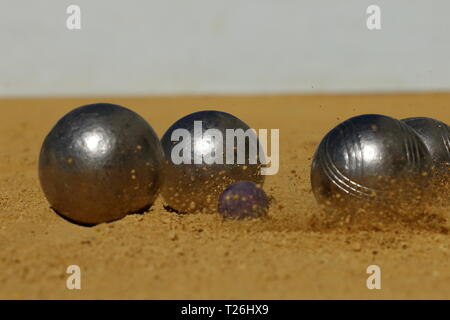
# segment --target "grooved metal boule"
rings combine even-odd
[[[259,140],[255,134],[247,136],[243,145],[245,149],[245,164],[237,161],[239,149],[237,146],[233,151],[235,162],[227,164],[226,158],[227,150],[226,144],[227,130],[242,130],[246,132],[250,127],[240,119],[228,113],[210,110],[190,114],[176,121],[164,134],[161,141],[165,157],[164,174],[164,182],[162,187],[161,194],[165,202],[170,208],[183,213],[208,212],[217,212],[219,194],[229,185],[242,180],[248,180],[259,184],[263,183],[264,178],[260,172],[261,167],[258,155],[253,164],[248,160],[252,157],[249,151],[250,144],[260,149]],[[173,160],[173,149],[181,143],[189,148],[179,154],[187,157],[187,161],[181,163]],[[212,155],[222,159],[222,163],[206,161],[206,157]],[[181,130],[189,137],[172,137]],[[195,126],[201,123],[201,135],[196,134]],[[222,139],[217,138],[217,132],[221,135]],[[211,130],[217,130],[215,135]],[[201,160],[196,162],[195,158]],[[235,145],[238,146],[237,139]]]
[[[158,138],[150,125],[136,113],[126,108],[113,104],[99,103],[75,108],[59,120],[44,140],[39,157],[39,176],[42,189],[53,209],[68,220],[81,224],[91,225],[120,219],[127,214],[145,210],[154,202],[161,184],[161,168],[163,161],[162,149]]]
[[[446,172],[447,174],[450,170],[450,127],[445,123],[432,118],[422,117],[415,117],[413,118],[402,119],[401,121],[405,123],[412,128],[413,128],[425,144],[432,158],[434,164],[437,170]]]
[[[356,210],[360,208],[371,209],[376,209],[384,207],[394,208],[400,206],[411,205],[420,199],[428,183],[431,164],[431,158],[424,144],[413,130],[399,120],[386,116],[374,114],[367,114],[351,118],[343,122],[330,131],[323,139],[317,149],[312,162],[311,179],[312,189],[318,202],[325,207],[331,210],[345,208]]]

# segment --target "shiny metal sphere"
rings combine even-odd
[[[147,209],[155,199],[161,183],[160,173],[163,161],[162,150],[159,139],[149,124],[133,111],[117,105],[101,103],[84,106],[74,109],[59,120],[47,136],[42,146],[39,161],[39,177],[42,188],[53,209],[68,220],[81,224],[91,225],[120,219],[127,214]]]
[[[423,117],[415,117],[401,120],[409,126],[414,129],[425,144],[433,160],[435,166],[439,171],[441,170],[450,171],[450,129],[448,125],[440,121],[431,118]]]
[[[326,208],[332,210],[344,208],[355,210],[360,208],[369,209],[378,209],[385,206],[393,208],[397,205],[403,205],[418,201],[427,185],[428,177],[431,164],[431,159],[424,144],[411,128],[398,120],[382,115],[368,114],[354,117],[340,124],[329,132],[323,139],[317,149],[312,164],[311,177],[312,189],[318,202]]]
[[[239,119],[232,115],[224,112],[208,110],[190,114],[176,121],[164,134],[161,141],[165,157],[164,174],[164,182],[162,187],[161,194],[169,208],[182,213],[206,212],[211,213],[217,211],[219,194],[230,184],[243,180],[248,180],[259,184],[263,184],[263,177],[260,173],[261,166],[258,158],[255,164],[251,164],[247,161],[243,164],[226,164],[226,129],[240,129],[246,131],[250,127]],[[191,138],[189,145],[192,152],[188,155],[192,162],[176,164],[173,160],[172,155],[173,148],[185,139],[181,139],[172,141],[172,135],[176,129],[185,129]],[[223,160],[223,164],[215,163],[209,164],[205,161],[195,164],[193,159],[210,154],[220,153],[220,149],[224,153],[220,156]],[[195,136],[194,121],[202,121],[203,137]],[[221,132],[223,137],[222,141],[213,138],[207,133],[208,129],[216,129]],[[249,139],[245,140],[246,159],[248,159]],[[259,141],[255,135],[256,142],[259,147]]]

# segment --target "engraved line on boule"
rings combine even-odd
[[[351,147],[349,142],[352,138],[350,135],[349,137],[346,126],[344,126],[345,122],[340,128],[339,132],[342,140],[344,144],[346,152],[346,155],[348,158],[349,167],[352,166],[354,167],[358,165],[355,163],[357,160],[353,153],[351,151]],[[328,145],[327,143],[327,147],[328,149]],[[347,135],[348,136],[348,140],[347,137]]]
[[[351,152],[351,154],[354,158],[355,165],[358,171],[360,176],[364,176],[364,167],[363,158],[364,160],[363,153],[363,148],[362,148],[360,136],[357,130],[355,125],[352,121],[348,120],[349,121],[346,121],[348,127],[350,127],[351,132],[349,132],[350,136],[350,138],[352,141],[352,146],[356,146],[357,150],[354,151],[356,152]]]
[[[419,140],[417,135],[414,131],[413,129],[402,123],[406,128],[407,126],[408,132],[407,137],[412,141],[414,153],[413,154],[415,157],[414,162],[413,160],[412,168],[422,168],[423,163],[422,162],[421,154],[419,146],[420,140]]]
[[[411,138],[412,137],[416,137],[416,139],[414,139],[416,150],[417,163],[416,164],[418,168],[424,169],[424,168],[427,164],[423,157],[421,156],[423,155],[421,151],[423,151],[428,152],[425,144],[422,140],[417,132],[406,124],[404,124],[407,128],[410,133]],[[423,148],[419,148],[421,144]]]
[[[442,137],[444,145],[446,149],[447,153],[450,159],[450,134],[449,127],[446,125],[442,127],[442,128],[444,132],[442,133]]]
[[[352,194],[351,190],[355,192],[355,196],[360,197],[360,194],[366,194],[365,189],[368,189],[367,196],[372,192],[367,188],[353,181],[340,172],[340,171],[334,164],[331,158],[329,151],[329,137],[327,137],[325,141],[325,146],[323,151],[322,149],[324,155],[324,159],[320,158],[322,163],[322,167],[324,168],[324,171],[328,178],[340,189],[346,193]],[[352,154],[351,150],[348,154]]]
[[[358,198],[366,199],[367,197],[372,198],[373,193],[377,194],[381,194],[388,191],[372,189],[359,184],[342,174],[338,168],[334,164],[329,153],[327,148],[328,144],[329,136],[325,140],[325,150],[321,150],[323,157],[319,156],[319,159],[322,166],[326,175],[334,185],[336,185],[339,189],[348,194],[350,194]]]
[[[329,163],[321,163],[324,170],[325,175],[329,178],[332,183],[345,193],[349,194],[361,199],[373,198],[373,194],[383,193],[383,191],[372,189],[365,187],[353,181],[341,173],[336,169],[336,173],[329,165]]]
[[[410,146],[411,142],[410,141],[410,137],[407,132],[408,128],[402,125],[402,123],[398,122],[396,123],[405,138],[404,140],[403,138],[403,142],[402,147],[403,145],[404,149],[406,156],[406,160],[407,164],[410,164],[413,160],[414,157],[413,157]]]
[[[412,169],[417,168],[422,166],[422,163],[420,155],[419,144],[418,146],[419,140],[413,138],[417,137],[417,136],[413,129],[406,125],[401,122],[397,122],[403,134],[405,150],[406,150],[407,157],[408,171],[412,171]]]

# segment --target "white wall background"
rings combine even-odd
[[[230,0],[134,0],[121,1],[100,0],[0,0],[0,96],[33,95],[156,94],[332,92],[373,91],[450,90],[450,1],[446,0]],[[366,27],[366,8],[371,4],[378,4],[382,10],[382,31],[369,31]],[[82,30],[72,32],[66,28],[66,8],[71,4],[80,5],[82,12]]]

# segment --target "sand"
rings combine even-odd
[[[292,96],[237,96],[110,98],[106,97],[37,99],[0,99],[1,115],[0,124],[0,298],[7,299],[296,299],[400,299],[450,298],[450,244],[447,221],[448,207],[439,208],[425,215],[438,215],[440,219],[429,218],[426,223],[395,225],[390,223],[376,227],[354,226],[316,227],[321,214],[310,188],[309,173],[312,155],[319,141],[327,131],[346,118],[363,113],[381,113],[396,117],[429,116],[450,123],[450,94],[429,94]],[[265,189],[274,199],[267,219],[248,221],[224,221],[216,214],[179,215],[165,211],[160,197],[149,211],[143,214],[130,215],[119,221],[87,227],[72,224],[56,215],[50,208],[40,188],[37,173],[37,157],[44,137],[58,119],[73,107],[94,102],[111,102],[130,107],[148,120],[160,136],[171,123],[190,112],[206,109],[216,109],[233,113],[254,128],[280,128],[280,173],[266,178]],[[367,267],[373,264],[380,265],[382,274],[382,290],[367,290]],[[81,267],[81,290],[67,290],[66,285],[66,267],[74,264]]]

